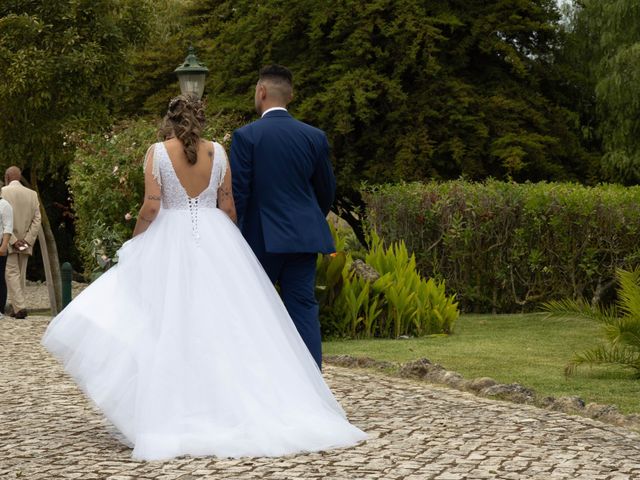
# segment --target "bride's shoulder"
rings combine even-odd
[[[159,155],[159,151],[162,146],[162,142],[158,142],[150,144],[147,148],[144,157],[144,161],[145,167],[150,162],[155,160]],[[158,162],[153,162],[156,163]]]
[[[209,139],[211,140],[203,140],[209,145],[213,147],[214,151],[214,153],[217,151],[225,151],[225,149],[223,145],[219,142],[214,139]]]
[[[157,142],[149,145],[146,150],[145,157],[145,161],[149,161],[150,159],[156,155],[157,151],[158,144],[162,142]]]

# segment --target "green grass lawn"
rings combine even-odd
[[[577,395],[587,402],[614,404],[624,413],[640,412],[640,380],[634,379],[632,370],[614,366],[580,367],[574,376],[565,379],[564,368],[574,351],[581,351],[594,345],[600,340],[598,324],[587,320],[546,318],[545,314],[527,314],[523,315],[464,315],[457,321],[454,335],[398,340],[337,340],[324,342],[324,353],[328,355],[346,354],[396,362],[405,362],[425,357],[461,374],[468,379],[484,376],[491,377],[502,383],[516,382],[535,389],[539,395],[563,396]]]

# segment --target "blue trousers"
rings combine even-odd
[[[278,254],[263,252],[258,252],[257,256],[267,274],[273,283],[279,285],[282,300],[300,335],[320,369],[322,362],[322,354],[321,335],[319,319],[319,309],[315,294],[316,264],[317,254],[305,253],[288,253]]]

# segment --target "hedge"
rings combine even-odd
[[[451,181],[377,186],[369,188],[364,192],[368,222],[387,243],[403,240],[416,257],[418,267],[424,275],[446,280],[448,290],[456,293],[463,311],[503,313],[534,310],[542,303],[553,299],[585,297],[594,302],[600,302],[613,294],[616,268],[634,268],[640,258],[640,187],[624,187],[617,185],[590,187],[567,183],[531,183],[521,184],[492,181],[478,183]]]

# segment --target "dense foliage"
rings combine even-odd
[[[110,122],[109,109],[117,96],[128,66],[125,53],[130,45],[145,38],[148,11],[148,2],[117,0],[30,0],[3,0],[0,4],[0,88],[0,115],[3,120],[0,124],[0,163],[5,165],[14,163],[46,173],[56,172],[73,157],[66,145],[65,133],[80,126],[95,128]]]
[[[4,74],[0,80],[1,112],[6,121],[0,123],[0,162],[37,167],[40,177],[47,176],[46,189],[67,174],[76,143],[66,135],[72,130],[102,131],[107,124],[144,114],[154,123],[178,88],[173,72],[191,43],[210,70],[206,92],[209,113],[237,119],[234,126],[254,118],[252,92],[259,67],[272,61],[290,66],[295,75],[296,97],[291,107],[295,115],[328,131],[340,188],[335,209],[355,227],[362,241],[360,184],[452,178],[482,179],[488,177],[520,181],[561,180],[596,182],[602,178],[599,166],[600,143],[605,142],[607,178],[635,182],[637,111],[633,62],[638,38],[637,5],[629,0],[570,2],[573,6],[562,20],[555,0],[396,0],[300,2],[229,0],[159,0],[155,2],[123,0],[65,0],[57,2],[8,0],[0,4],[0,65]],[[64,209],[67,195],[57,190],[44,194]],[[596,86],[597,100],[600,124],[596,123]]]
[[[605,154],[603,158],[604,173],[609,179],[629,183],[637,183],[640,179],[640,88],[640,71],[638,67],[640,60],[640,3],[635,0],[580,0],[570,12],[570,34],[566,52],[575,69],[582,72],[588,81],[594,96],[598,122],[596,130],[603,143]]]
[[[356,338],[394,338],[435,334],[451,334],[459,314],[458,306],[453,295],[445,293],[445,282],[425,278],[417,271],[415,256],[409,253],[403,241],[395,242],[386,248],[374,232],[369,243],[371,247],[365,251],[357,247],[357,241],[348,242],[346,237],[334,231],[338,253],[318,256],[317,294],[320,305],[320,317],[323,335],[327,337]],[[361,256],[373,273],[366,275],[354,268],[354,258]]]
[[[103,128],[111,122],[112,104],[117,103],[128,67],[127,52],[146,36],[150,3],[145,0],[3,0],[0,4],[0,73],[0,168],[14,164],[20,166],[32,187],[39,191],[40,184],[48,190],[41,195],[43,205],[42,226],[49,262],[55,296],[54,311],[61,308],[61,290],[57,238],[70,231],[58,228],[60,216],[68,209],[68,193],[56,187],[64,182],[73,153],[67,138],[68,133],[80,128],[94,130]],[[61,245],[70,244],[68,236]]]
[[[510,312],[534,309],[543,302],[555,299],[588,297],[596,302],[611,294],[617,268],[637,265],[640,260],[640,215],[638,209],[640,202],[640,187],[602,186],[589,188],[573,184],[552,183],[520,184],[491,181],[480,183],[454,182],[383,186],[372,189],[366,194],[368,218],[382,238],[388,243],[403,239],[416,257],[420,271],[427,276],[446,279],[448,288],[457,293],[459,301],[466,311],[495,312]]]
[[[92,134],[76,139],[77,147],[75,160],[70,169],[69,187],[74,200],[73,204],[76,230],[76,244],[80,252],[85,273],[99,272],[117,262],[116,253],[124,241],[130,237],[135,223],[135,216],[141,204],[144,189],[143,160],[146,150],[156,137],[156,128],[147,122],[139,121],[132,124],[123,124],[108,134]]]
[[[496,177],[523,180],[562,179],[587,179],[596,160],[582,145],[583,137],[572,90],[566,86],[573,81],[555,60],[563,40],[556,0],[435,1],[407,0],[342,1],[254,2],[246,0],[202,0],[183,5],[185,29],[175,33],[168,45],[171,62],[148,53],[138,59],[146,71],[157,71],[153,85],[163,93],[174,80],[165,74],[175,67],[175,45],[186,48],[186,39],[192,39],[202,60],[212,68],[208,79],[207,96],[211,108],[240,112],[252,119],[252,91],[259,67],[270,62],[284,63],[294,71],[297,97],[291,107],[295,115],[329,132],[339,184],[337,210],[355,226],[354,210],[360,205],[359,184],[364,180],[372,183],[405,180]],[[155,111],[159,95],[155,94],[134,104]],[[149,82],[142,82],[136,95],[141,99]]]

